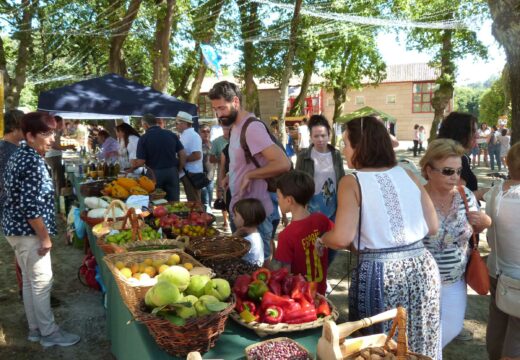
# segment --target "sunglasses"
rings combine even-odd
[[[445,167],[441,169],[436,169],[438,168],[431,167],[432,169],[433,170],[441,173],[442,175],[447,176],[451,176],[455,174],[456,172],[457,176],[460,176],[462,171],[462,167],[460,168],[455,169],[450,167]]]

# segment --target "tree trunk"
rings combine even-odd
[[[189,95],[188,88],[188,84],[193,73],[195,69],[197,63],[195,59],[200,52],[200,44],[197,42],[193,51],[187,56],[185,61],[182,67],[183,71],[180,79],[177,83],[174,78],[175,87],[174,96],[183,98],[184,99],[188,99]]]
[[[4,91],[5,105],[6,109],[14,109],[19,106],[21,92],[25,86],[27,74],[27,69],[30,64],[30,55],[32,44],[32,37],[31,24],[35,11],[38,6],[38,0],[22,0],[20,5],[23,9],[22,18],[19,29],[15,36],[19,40],[15,70],[14,75],[14,79],[10,77],[7,70],[3,42],[0,41],[0,70],[4,70],[4,79],[5,87]]]
[[[305,62],[304,67],[303,79],[302,80],[300,92],[296,98],[293,107],[288,114],[291,116],[301,115],[305,115],[305,109],[307,94],[309,89],[314,68],[317,57],[317,49],[311,49]]]
[[[493,21],[492,31],[498,42],[504,47],[509,67],[509,89],[511,96],[511,103],[512,107],[511,116],[511,127],[512,131],[511,138],[512,145],[520,140],[520,8],[517,0],[488,0],[490,10]]]
[[[170,40],[173,22],[173,15],[175,11],[176,4],[176,0],[163,0],[160,4],[160,8],[158,11],[156,26],[154,49],[152,54],[153,70],[152,88],[158,91],[166,92],[169,78]]]
[[[347,96],[347,89],[335,87],[333,90],[334,110],[332,122],[332,137],[331,142],[334,146],[336,143],[336,138],[335,125],[337,121],[337,118],[341,116],[343,112],[344,106]]]
[[[285,65],[280,87],[280,101],[281,107],[278,126],[280,135],[282,139],[282,143],[286,144],[285,119],[286,109],[287,107],[289,82],[292,75],[292,67],[297,45],[297,34],[301,16],[300,13],[303,0],[296,0],[290,29],[290,38],[287,53],[284,61]]]
[[[428,142],[432,141],[436,138],[438,125],[443,119],[445,110],[453,96],[454,89],[455,65],[453,62],[453,46],[452,42],[453,30],[444,30],[442,37],[442,45],[440,57],[441,61],[440,68],[441,72],[439,77],[436,82],[440,87],[436,90],[435,90],[433,98],[431,100],[431,104],[434,109],[434,117],[430,131],[430,136]]]
[[[257,116],[261,118],[260,110],[257,86],[254,80],[254,72],[256,57],[256,50],[252,42],[244,42],[245,39],[256,36],[259,32],[258,3],[249,3],[245,0],[239,0],[237,3],[240,9],[241,29],[241,34],[243,42],[244,79],[245,87],[245,103],[242,105],[244,109],[253,113]]]
[[[109,72],[125,76],[126,74],[126,69],[124,65],[122,54],[122,48],[134,21],[137,16],[142,0],[131,0],[125,15],[122,19],[116,22],[111,39],[109,57]]]
[[[200,93],[201,86],[205,76],[207,70],[207,66],[204,61],[203,55],[201,53],[200,56],[198,71],[192,84],[191,90],[188,97],[188,102],[195,104],[199,103],[198,102],[198,98]]]

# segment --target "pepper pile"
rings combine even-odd
[[[331,314],[331,310],[326,300],[322,297],[316,298],[317,282],[307,282],[302,275],[290,275],[285,267],[272,272],[265,268],[260,268],[251,275],[239,275],[234,283],[233,290],[237,300],[235,308],[245,322],[261,322],[271,324],[283,323],[294,324],[307,323],[315,320],[319,317],[325,317]]]

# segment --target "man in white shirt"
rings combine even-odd
[[[310,145],[310,135],[309,130],[307,124],[307,120],[305,117],[303,120],[303,124],[299,126],[298,130],[298,134],[299,140],[298,147],[299,151],[307,149]]]
[[[194,174],[204,173],[203,172],[202,139],[198,133],[192,128],[193,120],[191,115],[185,112],[181,111],[177,114],[176,121],[176,128],[180,136],[180,140],[184,148],[186,155],[186,163],[184,169],[188,172]],[[196,188],[182,170],[179,176],[183,184],[186,196],[188,201],[201,201],[201,190]]]
[[[62,152],[70,149],[75,151],[75,146],[71,145],[63,146],[61,144],[61,138],[63,134],[64,126],[63,118],[59,116],[55,116],[57,126],[55,132],[55,141],[52,145],[52,148],[46,152],[45,157],[47,164],[51,167],[53,180],[55,188],[55,193],[59,197],[61,189],[65,186],[65,182],[64,169],[62,163]]]

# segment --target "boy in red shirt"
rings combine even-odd
[[[292,213],[291,223],[278,235],[278,244],[271,266],[275,268],[283,266],[288,268],[292,274],[301,274],[309,281],[318,282],[318,293],[325,294],[327,286],[328,252],[326,247],[316,246],[318,238],[333,228],[333,224],[324,214],[318,213],[309,214],[306,206],[314,194],[315,187],[312,177],[303,171],[291,171],[279,177],[277,184],[277,195],[280,209],[283,214]]]

